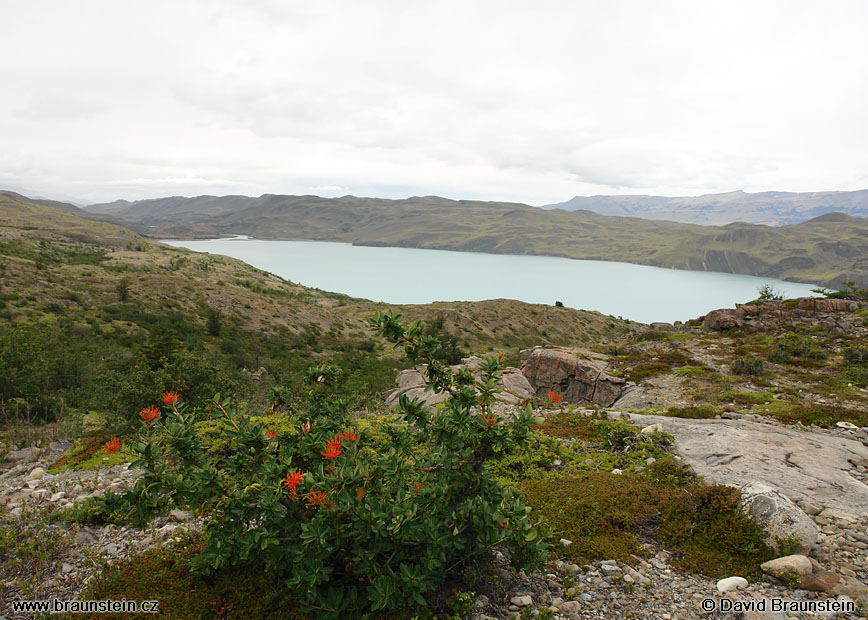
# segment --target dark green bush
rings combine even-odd
[[[762,360],[758,358],[736,358],[731,365],[731,369],[734,374],[754,376],[763,376],[765,373],[764,365]]]
[[[307,614],[348,619],[375,610],[397,611],[421,603],[455,570],[478,565],[496,545],[508,547],[516,566],[534,566],[544,558],[546,547],[540,525],[529,520],[529,510],[514,492],[501,486],[483,466],[488,456],[522,444],[529,438],[532,410],[502,422],[491,410],[501,365],[496,359],[486,360],[480,380],[465,370],[455,373],[434,357],[439,345],[418,322],[406,328],[393,316],[379,314],[373,323],[382,334],[404,348],[410,361],[424,361],[434,391],[449,394],[445,406],[430,413],[418,400],[399,399],[401,422],[392,426],[376,451],[348,416],[349,400],[339,392],[340,370],[328,364],[313,368],[307,375],[310,400],[307,409],[290,431],[267,434],[263,423],[218,397],[200,407],[165,406],[159,419],[144,426],[141,438],[133,447],[141,457],[142,477],[116,508],[126,516],[142,520],[167,504],[186,505],[209,515],[201,552],[190,559],[195,570],[209,575],[228,567],[245,567],[283,582],[301,595]],[[219,451],[209,450],[199,428],[221,424],[228,443]]]
[[[826,352],[813,340],[808,336],[800,334],[794,334],[790,333],[785,335],[782,339],[778,340],[768,356],[769,361],[777,363],[801,363],[803,366],[806,360],[815,361],[825,360],[828,356]]]

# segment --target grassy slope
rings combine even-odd
[[[461,331],[460,336],[468,350],[479,352],[547,342],[575,344],[623,333],[628,324],[597,313],[505,300],[394,307],[303,287],[230,258],[200,254],[155,243],[112,224],[82,220],[77,216],[7,195],[0,195],[0,262],[4,271],[0,292],[9,299],[4,309],[5,321],[46,320],[58,312],[84,317],[118,301],[116,289],[122,278],[129,280],[130,296],[139,308],[176,310],[191,316],[194,322],[204,326],[208,308],[218,308],[228,321],[237,321],[245,330],[274,333],[282,328],[291,335],[313,331],[342,338],[366,339],[371,335],[363,319],[378,310],[396,309],[416,319],[444,315],[446,326],[474,327],[471,331]]]
[[[579,259],[612,260],[681,269],[720,271],[803,281],[834,287],[849,279],[868,286],[868,229],[868,219],[831,214],[800,224],[778,228],[740,223],[716,227],[600,215],[586,211],[548,211],[519,204],[471,201],[453,201],[435,197],[389,200],[349,197],[327,199],[311,196],[265,196],[250,199],[202,197],[187,199],[174,198],[126,204],[116,208],[105,206],[96,209],[151,226],[156,236],[211,236],[224,233],[250,234],[261,238],[334,240],[364,245],[382,245],[515,254],[544,254]]]

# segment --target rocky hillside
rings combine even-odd
[[[265,195],[258,198],[209,196],[112,203],[87,207],[91,212],[111,215],[148,227],[151,236],[169,238],[213,237],[222,234],[244,234],[267,239],[306,239],[349,242],[360,245],[378,245],[510,254],[532,254],[594,260],[610,260],[678,269],[726,272],[808,282],[834,288],[851,279],[864,287],[868,282],[868,219],[831,213],[794,225],[776,227],[739,223],[717,226],[702,226],[633,217],[607,216],[585,211],[544,210],[520,204],[472,201],[454,201],[436,197],[416,197],[404,200],[347,197],[328,199],[312,196]]]
[[[683,325],[645,327],[625,337],[580,348],[567,346],[535,347],[522,352],[517,368],[504,372],[497,413],[507,417],[526,401],[535,403],[544,421],[530,449],[489,463],[504,483],[519,486],[532,509],[551,526],[553,547],[543,571],[514,572],[501,551],[495,551],[488,569],[454,586],[450,601],[465,601],[456,617],[503,620],[532,615],[559,620],[625,618],[706,620],[708,603],[720,610],[753,600],[776,599],[790,604],[787,613],[744,614],[744,619],[809,620],[811,606],[835,601],[841,620],[861,618],[868,603],[868,335],[868,305],[854,301],[803,299],[785,302],[765,301],[717,311]],[[141,476],[122,453],[85,461],[81,441],[71,444],[57,425],[3,436],[15,441],[0,467],[1,535],[11,558],[0,563],[6,615],[9,601],[21,598],[112,598],[158,582],[162,614],[172,618],[218,608],[226,618],[277,613],[268,583],[233,574],[216,576],[206,586],[183,567],[203,528],[203,516],[182,506],[155,517],[144,527],[98,521],[94,500],[108,490],[121,494]],[[403,394],[439,402],[445,397],[424,391],[423,368],[403,371],[388,402]],[[480,359],[471,357],[456,367],[480,375]],[[368,432],[387,422],[360,412]],[[281,598],[279,618],[298,618]],[[27,545],[41,540],[36,552]]]

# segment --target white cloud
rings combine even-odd
[[[868,169],[868,118],[863,109],[868,93],[868,3],[858,0],[770,2],[618,1],[599,3],[543,0],[539,2],[411,3],[397,1],[289,3],[276,0],[247,2],[157,1],[142,5],[86,0],[72,4],[0,0],[9,29],[0,40],[0,136],[0,167],[10,184],[97,200],[177,194],[345,192],[393,197],[434,193],[454,197],[518,200],[538,204],[590,193],[692,194],[736,189],[801,191],[864,188]]]

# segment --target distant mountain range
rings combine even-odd
[[[452,200],[431,196],[394,200],[348,196],[328,199],[315,196],[264,195],[259,197],[231,196],[176,197],[132,202],[120,201],[87,207],[89,212],[116,217],[147,228],[149,236],[160,238],[200,238],[239,233],[265,239],[299,239],[348,242],[358,245],[408,247],[507,254],[551,255],[579,259],[619,261],[678,269],[725,272],[809,282],[835,288],[848,279],[868,286],[868,219],[833,212],[793,225],[776,227],[746,223],[711,226],[599,214],[586,210],[548,210],[515,203]]]
[[[590,196],[577,196],[565,202],[547,205],[542,209],[585,210],[605,215],[641,217],[646,219],[663,220],[704,225],[724,225],[734,222],[743,222],[776,226],[796,224],[832,212],[838,212],[860,217],[868,217],[868,190],[803,193],[777,192],[746,193],[742,191],[687,197],[670,197],[639,195],[612,196],[608,195]]]

